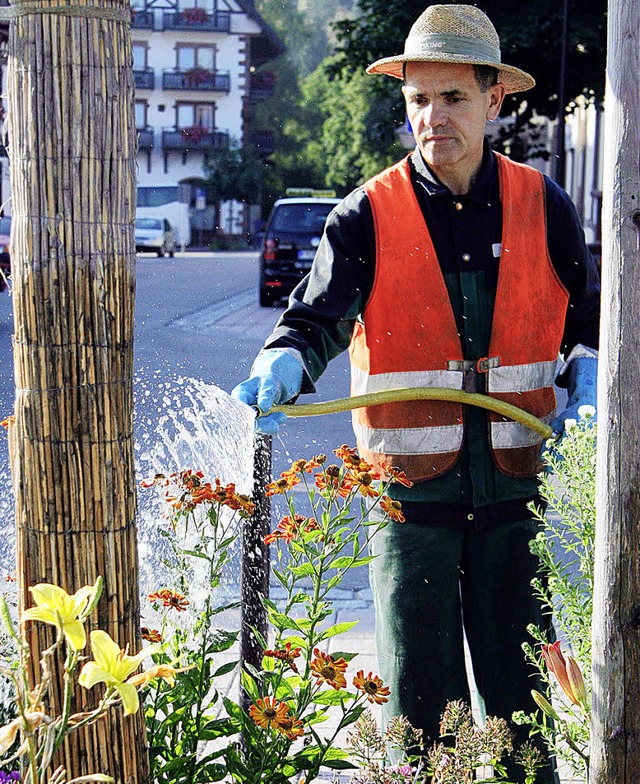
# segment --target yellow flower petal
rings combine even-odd
[[[63,623],[63,633],[70,647],[77,651],[82,650],[86,645],[86,634],[84,624],[78,620],[67,623]]]
[[[128,715],[136,713],[139,707],[139,699],[137,690],[133,685],[126,683],[113,684],[114,685],[121,697],[124,708],[125,715]]]
[[[93,660],[85,663],[79,676],[78,681],[84,688],[89,689],[99,683],[109,683],[112,679],[108,671],[98,665]]]

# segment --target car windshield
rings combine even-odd
[[[328,215],[335,204],[316,203],[318,204],[297,204],[281,205],[277,208],[272,221],[271,229],[278,231],[296,231],[321,234]]]
[[[138,218],[135,222],[135,228],[142,229],[154,229],[161,230],[163,227],[163,223],[161,219],[147,218]]]
[[[11,218],[7,216],[0,218],[0,234],[5,235],[9,235],[11,227]]]

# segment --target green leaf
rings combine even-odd
[[[254,678],[245,670],[241,670],[241,682],[242,686],[252,701],[257,701],[261,696]]]
[[[315,571],[312,564],[306,562],[296,566],[289,567],[291,572],[298,577],[305,577],[314,575]]]
[[[343,760],[328,760],[324,759],[322,765],[328,768],[336,770],[353,770],[358,769],[358,766],[349,761],[345,759]]]
[[[212,677],[214,678],[222,676],[227,674],[235,669],[238,664],[238,660],[234,660],[222,665],[213,673]]]
[[[335,559],[329,563],[327,568],[338,569],[345,569],[355,564],[352,556],[342,556]]]
[[[222,737],[227,737],[235,734],[240,731],[241,726],[237,720],[226,718],[214,719],[206,723],[202,728],[200,733],[199,740],[213,740]]]
[[[280,631],[291,629],[298,631],[302,631],[302,630],[296,621],[290,617],[276,610],[269,607],[268,612],[269,619],[274,626]]]
[[[352,628],[357,625],[358,621],[343,622],[333,625],[322,631],[322,633],[319,639],[321,640],[325,640],[344,633],[348,631]]]
[[[345,702],[353,699],[354,695],[345,690],[338,690],[328,689],[328,690],[321,692],[314,697],[312,701],[316,704],[321,705],[336,706],[341,705]]]

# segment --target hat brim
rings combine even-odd
[[[374,74],[384,74],[403,80],[403,65],[407,62],[436,62],[460,64],[483,65],[493,67],[498,70],[498,81],[504,85],[507,94],[522,92],[533,88],[536,83],[533,77],[520,69],[497,62],[490,62],[465,55],[452,55],[445,52],[430,52],[424,55],[402,55],[383,58],[368,66],[367,73]]]

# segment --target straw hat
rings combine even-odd
[[[475,6],[452,4],[448,5],[431,5],[421,15],[413,25],[405,42],[404,54],[380,59],[367,68],[367,73],[380,73],[403,79],[403,63],[408,62],[432,62],[477,64],[496,67],[499,72],[498,81],[504,85],[507,93],[514,93],[532,89],[536,81],[524,71],[501,63],[500,41],[494,26],[486,15]]]

